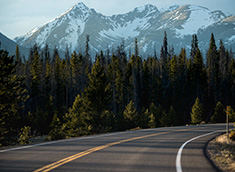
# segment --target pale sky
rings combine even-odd
[[[150,4],[157,6],[158,9],[173,5],[183,5],[188,4],[204,6],[213,11],[216,10],[221,10],[226,13],[235,14],[235,0],[0,0],[0,32],[12,39],[18,36],[24,35],[36,27],[40,26],[49,21],[55,18],[69,9],[77,3],[82,2],[90,8],[94,8],[96,12],[103,13],[101,14],[110,16],[114,14],[122,14],[128,12],[132,10],[136,7],[145,5]]]

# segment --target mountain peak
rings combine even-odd
[[[93,35],[90,43],[91,51],[95,52],[106,49],[107,44],[115,46],[119,44],[120,39],[124,39],[127,44],[126,49],[132,49],[134,46],[134,38],[138,38],[140,50],[144,53],[153,52],[153,48],[160,49],[161,45],[155,38],[161,39],[164,31],[169,32],[171,42],[174,46],[175,50],[180,49],[183,45],[186,47],[190,47],[190,39],[192,34],[197,34],[199,39],[203,40],[199,44],[203,45],[210,38],[207,38],[208,33],[213,32],[219,39],[223,39],[227,45],[234,47],[234,43],[230,41],[234,39],[233,35],[235,35],[234,24],[234,18],[224,15],[224,13],[217,11],[213,12],[203,7],[191,5],[187,5],[181,6],[175,5],[159,10],[156,6],[149,4],[136,8],[125,14],[121,14],[110,16],[105,16],[86,6],[84,3],[80,2],[58,17],[44,25],[36,28],[25,36],[15,38],[15,41],[20,45],[27,47],[32,47],[35,42],[40,46],[44,47],[46,43],[52,49],[56,46],[60,50],[64,51],[68,47],[71,52],[76,51],[82,48],[86,38],[85,35]]]
[[[69,11],[80,11],[84,13],[86,12],[90,12],[90,10],[83,2],[79,2],[79,3],[72,7],[73,8]]]
[[[83,2],[79,2],[78,4],[74,6],[74,7],[78,8],[82,10],[86,10],[89,9]]]
[[[171,6],[163,8],[160,9],[160,12],[165,12],[166,11],[167,12],[171,12],[175,10],[181,6],[177,5],[171,5]]]
[[[146,10],[151,12],[152,11],[158,11],[157,7],[151,4],[146,4],[146,5],[135,8],[134,11],[136,11],[140,13],[142,13],[143,11],[147,11]]]

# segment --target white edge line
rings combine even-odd
[[[181,162],[181,158],[182,152],[185,146],[192,141],[200,138],[203,137],[210,135],[215,133],[225,131],[223,130],[218,130],[220,131],[216,131],[201,135],[200,135],[189,140],[185,142],[185,143],[181,145],[180,149],[178,151],[176,159],[176,171],[178,172],[182,172]]]

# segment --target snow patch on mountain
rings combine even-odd
[[[175,10],[181,6],[175,4],[175,5],[170,6],[168,7],[164,7],[159,10],[161,12],[171,12]]]
[[[231,36],[228,40],[229,41],[235,41],[235,35]]]
[[[208,39],[206,36],[211,29],[214,32],[223,32],[225,36],[220,36],[225,40],[229,41],[234,42],[234,38],[230,28],[232,27],[235,20],[234,16],[226,16],[222,11],[211,11],[204,7],[187,5],[182,6],[174,5],[160,10],[155,6],[148,4],[144,6],[135,8],[135,9],[125,14],[121,14],[110,16],[105,16],[97,12],[93,9],[90,9],[82,3],[78,3],[60,16],[41,26],[34,29],[24,36],[15,38],[16,42],[20,45],[27,47],[32,47],[34,43],[36,43],[43,48],[47,43],[52,50],[55,46],[60,50],[65,51],[67,46],[70,52],[82,50],[85,44],[85,35],[90,35],[92,39],[90,41],[90,50],[94,52],[106,49],[108,44],[112,45],[113,47],[118,46],[121,39],[128,43],[127,48],[134,47],[134,38],[138,39],[141,52],[152,53],[154,49],[160,49],[162,42],[162,36],[165,30],[169,36],[171,42],[176,48],[186,47],[190,47],[190,42],[188,45],[188,37],[184,37],[187,35],[198,34],[199,38],[204,42]],[[220,31],[217,30],[217,26],[221,27]]]
[[[150,25],[148,22],[148,20],[151,18],[137,18],[133,21],[131,21],[127,22],[123,25],[118,24],[112,28],[111,28],[107,30],[103,30],[99,33],[101,37],[102,36],[107,37],[129,38],[133,38],[139,35],[141,30],[143,30],[151,26]]]
[[[203,29],[216,22],[218,21],[214,19],[216,18],[211,17],[211,12],[206,8],[198,6],[189,6],[189,10],[187,10],[191,13],[190,16],[182,26],[184,28],[180,29],[176,29],[177,33],[179,37],[182,37],[186,35],[190,35],[195,34],[197,33],[199,29]]]

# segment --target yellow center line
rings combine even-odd
[[[34,171],[35,172],[47,172],[52,170],[56,168],[72,161],[82,157],[84,156],[100,150],[116,145],[123,143],[132,141],[145,138],[161,135],[166,134],[171,132],[169,130],[168,132],[164,132],[153,134],[137,137],[132,138],[119,141],[115,142],[100,146],[92,148],[82,152],[76,154],[60,160],[45,166],[41,168]],[[185,131],[190,129],[185,129],[181,130],[171,131],[172,132],[181,131]]]

